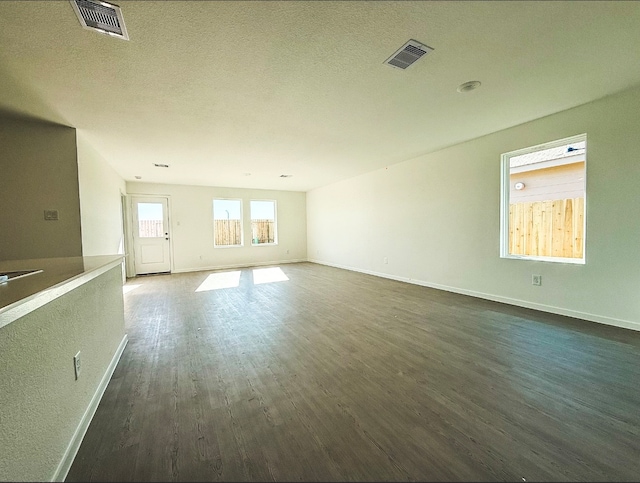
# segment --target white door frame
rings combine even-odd
[[[134,215],[135,204],[135,200],[143,198],[148,199],[162,199],[166,200],[166,213],[167,225],[164,230],[169,233],[169,247],[168,251],[169,263],[169,272],[173,272],[174,268],[173,251],[173,242],[171,220],[171,200],[170,195],[158,194],[151,194],[135,193],[127,195],[126,212],[126,223],[129,228],[126,238],[127,251],[130,256],[126,257],[127,261],[126,265],[128,277],[137,276],[136,265],[136,256],[134,235],[133,232],[136,228],[133,223],[136,218]]]
[[[123,212],[125,230],[124,234],[125,238],[125,269],[127,278],[136,277],[133,254],[134,246],[133,244],[132,227],[133,220],[131,215],[132,207],[132,195],[125,195],[124,208],[124,214]]]
[[[126,279],[129,275],[129,271],[128,267],[129,261],[129,246],[127,237],[130,230],[130,226],[127,221],[127,195],[121,189],[120,194],[121,226],[122,230],[120,248],[119,254],[123,255],[122,270],[123,284],[126,284]]]

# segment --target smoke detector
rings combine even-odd
[[[426,45],[415,40],[411,39],[406,43],[384,62],[385,63],[395,68],[405,69],[425,55],[433,51],[434,49]]]
[[[124,22],[123,16],[119,6],[96,0],[69,0],[81,24],[84,28],[126,40],[130,40]]]

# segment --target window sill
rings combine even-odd
[[[556,263],[570,264],[577,265],[585,265],[586,261],[585,259],[554,257],[535,256],[527,255],[510,255],[501,255],[501,258],[508,259],[520,260],[533,261],[538,261]]]

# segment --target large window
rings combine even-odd
[[[242,201],[237,199],[213,199],[214,225],[214,247],[225,247],[242,246],[243,242],[242,229]]]
[[[276,202],[268,200],[250,200],[252,238],[252,245],[277,244],[276,208]]]
[[[586,166],[586,134],[502,154],[501,252],[502,257],[573,263],[585,263],[585,230]]]

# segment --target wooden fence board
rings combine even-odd
[[[573,219],[573,206],[572,199],[564,199],[564,216],[563,223],[564,227],[563,236],[563,244],[562,253],[566,254],[570,253],[573,258],[573,242],[574,244],[573,233],[574,228]]]
[[[563,223],[564,219],[562,215],[563,209],[563,200],[554,200],[552,204],[552,226],[553,230],[552,249],[552,256],[557,257],[562,257]]]
[[[532,252],[533,244],[532,240],[533,224],[533,205],[529,203],[524,208],[524,239],[525,253],[530,255]]]
[[[553,252],[553,204],[552,200],[542,201],[542,221],[544,228],[544,243],[543,248],[539,255],[542,256],[546,256],[543,254],[548,254]]]
[[[525,253],[524,238],[524,202],[516,204],[515,216],[516,224],[515,222],[516,238],[516,248],[517,252],[523,254]]]
[[[574,217],[574,238],[573,251],[574,257],[579,258],[583,258],[583,249],[584,243],[583,239],[584,235],[584,198],[575,198],[575,205],[574,209],[576,213]]]
[[[530,254],[538,256],[543,251],[544,247],[545,234],[542,223],[543,216],[542,205],[539,203],[532,203],[532,234],[531,238],[532,244]]]

